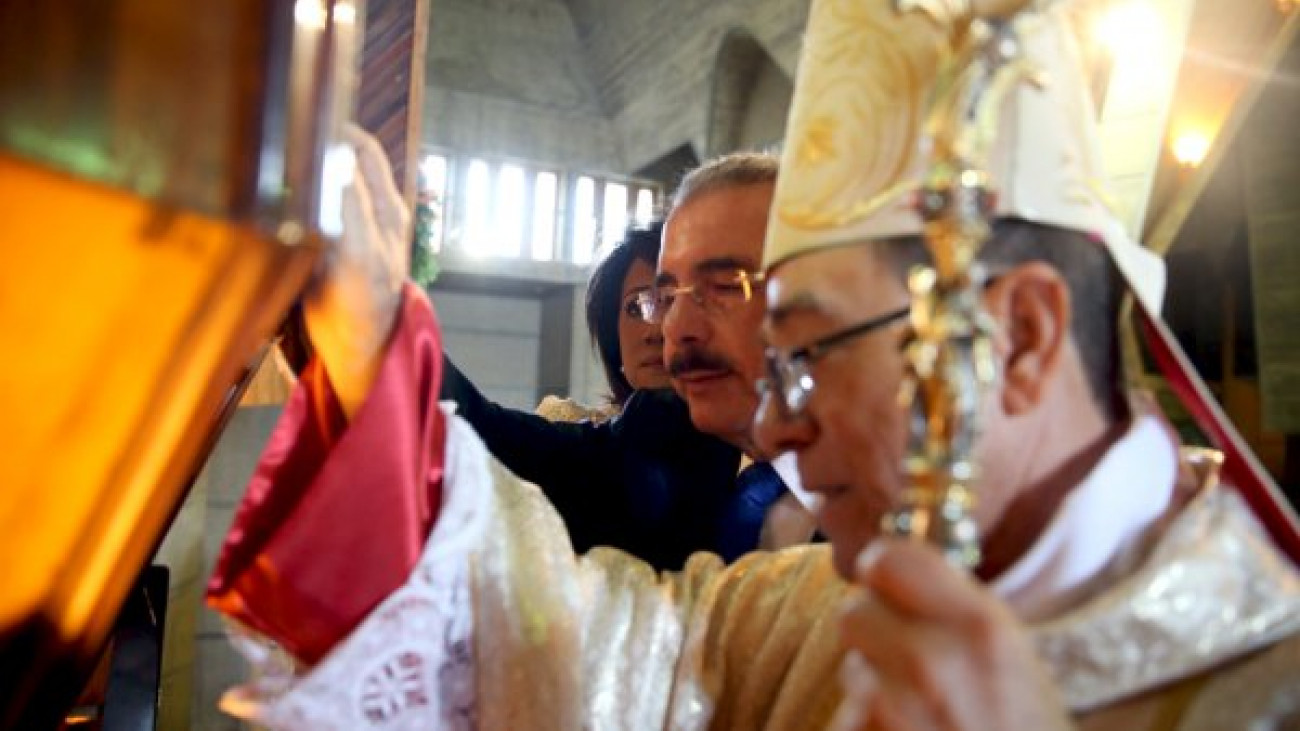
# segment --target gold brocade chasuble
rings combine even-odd
[[[274,654],[251,652],[257,678],[222,701],[228,710],[274,728],[697,729],[814,729],[826,726],[839,700],[838,610],[849,589],[832,571],[828,546],[816,545],[751,555],[726,568],[714,555],[696,554],[682,572],[658,574],[626,554],[606,548],[575,557],[559,518],[540,492],[499,466],[464,422],[453,417],[448,436],[447,496],[443,517],[410,581],[434,588],[424,595],[400,588],[319,664],[309,670],[273,668]],[[1183,464],[1185,505],[1161,526],[1133,570],[1068,613],[1030,628],[1041,655],[1083,728],[1167,729],[1235,728],[1300,707],[1300,580],[1233,491],[1218,488],[1204,458]],[[447,723],[448,709],[396,723],[396,712],[364,712],[385,690],[373,680],[389,652],[402,663],[425,642],[435,675],[458,671],[441,648],[453,645],[457,624],[472,649],[460,664],[473,686],[461,701],[440,697],[437,702],[469,708],[464,723]]]
[[[826,545],[751,555],[729,568],[707,554],[694,556],[684,572],[659,576],[625,553],[600,549],[574,560],[557,516],[536,490],[494,467],[503,544],[478,556],[474,572],[480,719],[484,728],[537,727],[538,719],[556,719],[555,728],[822,728],[838,702],[838,606],[847,591],[831,570]],[[1234,728],[1276,711],[1277,704],[1300,706],[1300,580],[1235,493],[1218,486],[1205,452],[1186,452],[1182,468],[1186,505],[1168,520],[1131,574],[1064,615],[1030,628],[1041,655],[1083,728]],[[1293,670],[1279,674],[1276,666],[1288,663]]]
[[[354,492],[382,495],[378,481],[404,472],[382,470],[374,451],[392,444],[391,426],[417,402],[441,409],[446,425],[438,518],[407,578],[310,667],[297,666],[244,631],[235,640],[253,666],[253,679],[222,698],[225,709],[272,729],[410,729],[812,729],[825,727],[840,701],[838,614],[851,588],[835,575],[826,544],[751,554],[727,567],[713,555],[695,554],[682,572],[659,573],[619,550],[597,549],[576,557],[560,517],[539,490],[506,471],[452,406],[412,398],[408,390],[380,387],[343,438],[321,452],[286,437],[310,433],[301,383],[263,460],[296,454],[312,464],[313,481],[337,478]],[[1124,569],[1064,614],[1030,628],[1046,666],[1083,722],[1123,715],[1122,728],[1175,728],[1209,718],[1235,728],[1284,702],[1300,684],[1289,680],[1291,640],[1300,624],[1300,580],[1235,491],[1218,488],[1212,453],[1185,453],[1174,507]],[[405,338],[431,311],[423,297],[413,299],[394,341],[431,349],[428,338]],[[1142,490],[1142,465],[1116,477]],[[431,390],[431,378],[406,377]]]
[[[695,554],[682,572],[658,574],[634,557],[612,549],[597,549],[580,558],[574,557],[561,521],[538,490],[516,479],[494,461],[493,474],[498,498],[492,548],[479,551],[472,562],[479,719],[482,728],[673,728],[792,729],[825,727],[839,700],[838,608],[848,589],[833,573],[828,546],[804,546],[776,553],[755,553],[726,568],[713,554]]]
[[[1182,506],[1154,530],[1145,554],[1132,571],[1066,614],[1030,628],[1040,655],[1053,673],[1082,729],[1177,729],[1292,728],[1300,719],[1300,576],[1289,559],[1279,551],[1239,494],[1218,482],[1219,454],[1210,450],[1183,449],[1177,490]]]

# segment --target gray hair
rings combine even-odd
[[[668,213],[701,195],[718,190],[761,184],[770,184],[776,181],[780,161],[776,155],[760,152],[735,152],[709,160],[685,175],[673,195]]]

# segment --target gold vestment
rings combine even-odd
[[[658,574],[628,554],[606,548],[575,557],[561,521],[540,491],[516,478],[490,456],[465,423],[456,417],[449,432],[448,501],[430,544],[464,544],[436,561],[423,559],[414,574],[461,574],[470,599],[417,626],[434,627],[459,613],[472,613],[472,669],[472,720],[465,725],[491,729],[804,729],[825,727],[839,702],[839,609],[849,589],[831,569],[829,547],[823,544],[750,555],[728,567],[713,555],[697,554],[681,572]],[[1041,656],[1082,728],[1167,729],[1238,728],[1300,707],[1300,579],[1235,493],[1216,484],[1212,454],[1188,451],[1183,461],[1179,504],[1140,553],[1108,586],[1062,616],[1029,627]],[[376,693],[364,674],[383,664],[382,652],[411,633],[382,628],[385,616],[401,609],[384,604],[318,666],[278,682],[256,682],[233,694],[226,707],[277,728],[363,728],[343,714],[350,694]],[[435,720],[373,728],[458,727]]]

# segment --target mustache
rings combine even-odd
[[[699,348],[688,348],[674,356],[668,364],[668,372],[670,376],[677,377],[687,372],[699,370],[709,371],[718,370],[734,370],[729,361],[716,353]]]

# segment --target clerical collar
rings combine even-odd
[[[1177,468],[1177,449],[1156,417],[1137,417],[1124,436],[1108,450],[1086,478],[1067,496],[1041,536],[1026,553],[990,584],[993,591],[1010,604],[1023,621],[1046,620],[1074,606],[1095,588],[1095,584],[1119,568],[1141,543],[1144,535],[1168,508],[1173,495]]]

